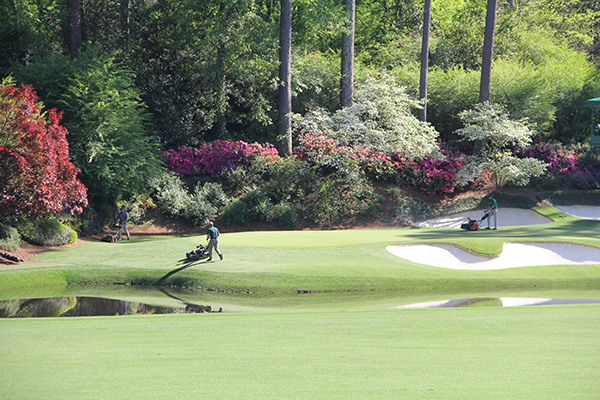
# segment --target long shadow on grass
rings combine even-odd
[[[179,272],[193,266],[199,260],[191,260],[188,259],[184,260],[180,260],[185,264],[181,267],[173,270],[169,272],[158,280],[155,284],[156,286],[160,286],[166,279]]]

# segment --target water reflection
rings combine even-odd
[[[196,313],[208,313],[212,312],[211,306],[200,305],[191,303],[185,303],[185,307],[172,307],[158,306],[129,301],[96,297],[69,296],[69,297],[36,298],[32,299],[16,299],[0,301],[0,318],[48,317],[102,316],[153,314]]]
[[[512,297],[500,297],[498,298],[469,298],[446,300],[428,302],[416,303],[394,307],[396,309],[438,308],[476,306],[489,306],[514,307],[548,305],[586,304],[599,304],[600,300],[596,299],[562,299],[540,298]]]
[[[66,285],[0,290],[0,317],[35,316],[38,309],[42,315],[53,316],[158,314],[195,312],[200,313],[225,311],[229,313],[246,312],[287,312],[386,310],[404,308],[419,308],[426,306],[448,307],[455,304],[470,307],[507,307],[512,298],[512,304],[535,301],[540,305],[552,305],[580,303],[600,303],[600,290],[593,289],[577,290],[560,289],[546,290],[501,290],[490,292],[470,292],[441,290],[407,291],[335,292],[313,292],[306,290],[278,294],[254,292],[237,293],[206,291],[189,288],[133,286],[123,285],[97,286],[89,285]]]

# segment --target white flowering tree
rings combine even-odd
[[[511,120],[502,106],[487,102],[477,104],[472,110],[463,111],[460,115],[464,128],[457,130],[458,134],[468,141],[483,141],[484,145],[480,153],[472,156],[465,157],[465,163],[457,174],[457,185],[462,186],[474,180],[478,180],[486,175],[490,175],[496,188],[509,183],[519,186],[526,186],[532,177],[540,176],[545,172],[547,164],[539,160],[531,158],[519,158],[514,155],[510,148],[522,148],[531,143],[533,132],[527,120]]]
[[[368,149],[375,151],[391,152],[399,154],[410,160],[419,159],[438,154],[438,132],[430,125],[420,121],[413,114],[413,110],[421,107],[420,101],[412,99],[407,95],[404,87],[397,86],[389,79],[376,80],[372,78],[357,83],[352,106],[337,110],[333,115],[324,110],[313,110],[296,121],[295,129],[299,131],[325,131],[328,137],[334,139],[338,144]]]

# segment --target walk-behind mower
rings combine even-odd
[[[466,223],[461,224],[461,229],[464,229],[468,231],[476,231],[478,230],[481,223],[482,222],[489,217],[489,213],[488,212],[484,213],[484,214],[480,220],[473,220],[470,218],[468,218],[468,222]]]
[[[197,249],[186,253],[186,258],[192,260],[199,260],[210,257],[209,256],[209,254],[208,249],[203,245],[201,244],[197,246]]]

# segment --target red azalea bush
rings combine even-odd
[[[0,211],[16,216],[35,218],[52,216],[67,212],[80,214],[88,204],[86,187],[76,178],[80,170],[71,163],[69,155],[69,146],[66,138],[67,130],[59,124],[62,114],[52,109],[43,114],[38,104],[38,98],[31,85],[21,85],[21,87],[6,86],[0,87],[0,180],[2,184],[0,191]]]
[[[180,176],[191,175],[207,175],[213,178],[216,178],[225,172],[233,169],[239,166],[249,165],[257,155],[272,157],[275,162],[278,153],[274,146],[270,144],[261,145],[257,143],[250,144],[242,141],[232,142],[228,140],[218,140],[210,143],[206,142],[202,142],[199,148],[194,149],[186,147],[181,147],[177,150],[171,150],[164,152],[168,167],[172,171]]]

